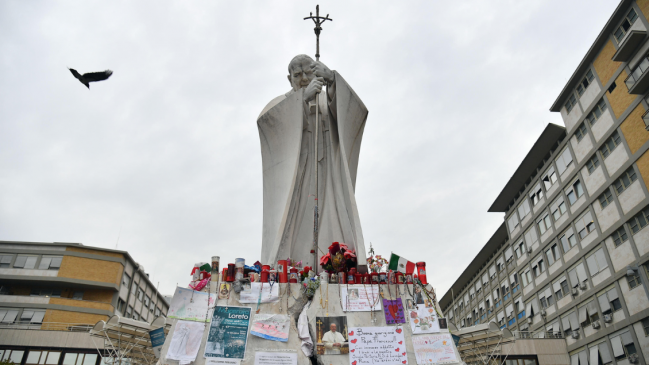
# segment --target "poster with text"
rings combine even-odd
[[[383,299],[383,305],[385,316],[386,324],[395,324],[406,323],[405,319],[404,310],[401,298],[397,298],[396,300]]]
[[[167,317],[172,318],[192,321],[209,322],[209,308],[214,306],[216,299],[216,294],[211,294],[202,292],[198,292],[191,289],[177,287],[171,302]]]
[[[454,363],[458,361],[454,350],[453,341],[451,335],[447,333],[442,334],[412,336],[412,341],[417,363],[418,364],[435,364]]]
[[[269,283],[259,283],[256,282],[252,283],[249,291],[247,290],[241,292],[239,302],[247,304],[253,303],[257,303],[260,299],[260,292],[261,294],[261,303],[266,303],[277,302],[279,299],[279,284],[276,283],[271,286]]]
[[[395,327],[353,327],[349,333],[349,360],[351,365],[372,365],[376,364],[387,365],[400,365],[407,364],[407,355],[406,346],[404,338],[403,327],[399,326]]]
[[[256,314],[253,320],[250,332],[253,335],[266,339],[275,341],[286,342],[288,341],[290,326],[290,319],[287,315],[279,314]]]
[[[440,332],[440,328],[434,308],[427,308],[423,306],[419,306],[419,309],[415,309],[407,312],[408,314],[412,332],[413,334],[436,333]]]
[[[213,357],[243,359],[245,354],[247,339],[247,334],[250,321],[251,308],[230,306],[226,307],[221,306],[217,306],[214,310],[205,349],[204,358]]]
[[[378,285],[350,285],[344,286],[340,285],[340,292],[343,311],[367,311],[380,310],[380,294]]]
[[[201,343],[202,338],[205,330],[206,324],[201,322],[178,320],[175,324],[170,343],[166,356],[167,359],[176,360],[186,363],[192,362],[196,359]]]
[[[255,353],[255,365],[297,365],[297,353],[279,352],[265,352],[259,351]]]

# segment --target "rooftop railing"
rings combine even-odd
[[[633,70],[629,76],[625,79],[625,83],[630,91],[635,84],[639,81],[649,67],[649,57],[644,57],[637,67]]]
[[[0,323],[0,329],[10,329],[33,330],[59,331],[74,332],[88,332],[93,326],[92,324],[74,323],[45,322],[43,323],[34,323],[17,322],[13,323]]]

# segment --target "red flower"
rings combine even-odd
[[[307,273],[312,270],[312,268],[308,266],[305,266],[303,270],[304,275],[305,274],[309,274]]]
[[[343,254],[346,260],[347,259],[355,259],[356,257],[356,255],[352,252],[354,251],[347,251]]]
[[[339,242],[333,242],[332,245],[329,246],[329,253],[330,255],[334,255],[340,251],[340,246]]]
[[[328,252],[327,254],[321,257],[320,261],[320,265],[325,265],[330,261],[331,257],[331,256]]]
[[[418,316],[416,311],[412,311],[410,314],[411,318],[417,318]]]
[[[348,246],[346,244],[342,243],[340,243],[340,248],[344,250],[349,250]]]

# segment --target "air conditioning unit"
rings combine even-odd
[[[572,296],[577,296],[578,294],[578,290],[575,288],[573,288],[571,294],[572,292]]]
[[[580,336],[578,331],[573,331],[571,335],[573,339],[578,339],[579,337]]]
[[[530,254],[532,253],[532,248],[530,247],[527,248],[527,253]]]
[[[592,328],[597,329],[599,329],[601,326],[600,321],[598,320],[592,322]]]
[[[579,288],[582,290],[586,290],[587,287],[586,282],[582,282],[579,284]]]
[[[533,322],[533,317],[528,317],[527,321],[528,321],[529,324],[532,324]]]
[[[604,317],[604,322],[607,323],[611,323],[613,319],[613,315],[612,313],[610,314],[604,314],[603,319]]]
[[[637,363],[639,359],[638,354],[636,353],[628,356],[629,362],[632,363]]]
[[[541,310],[541,316],[545,317],[547,314],[546,310]]]

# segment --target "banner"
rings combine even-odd
[[[214,310],[205,349],[204,358],[215,357],[234,359],[243,359],[245,354],[247,339],[247,334],[250,321],[251,308],[230,306],[227,307],[217,306]]]
[[[163,327],[150,331],[149,332],[150,339],[152,344],[152,348],[155,356],[157,357],[155,358],[160,358],[162,345],[164,345],[165,339],[164,327]]]
[[[216,299],[216,294],[210,294],[202,292],[198,292],[191,289],[177,287],[171,302],[167,317],[191,321],[208,322],[209,320],[209,308],[214,306]]]
[[[396,327],[354,327],[349,333],[349,360],[351,365],[372,365],[376,364],[387,365],[400,365],[407,364],[407,355],[406,346],[404,338],[403,327],[400,326]]]
[[[275,341],[286,342],[288,341],[290,326],[290,319],[288,316],[280,314],[256,314],[253,321],[250,332],[253,335],[266,339]]]
[[[453,363],[457,362],[457,359],[453,344],[453,340],[450,334],[446,333],[442,334],[411,336],[417,364],[436,364]]]
[[[342,307],[343,311],[367,311],[380,310],[380,294],[378,285],[348,285],[346,286],[340,285]]]
[[[279,301],[279,284],[275,282],[272,286],[268,283],[259,283],[256,282],[252,283],[249,291],[245,290],[240,293],[240,297],[239,302],[245,304],[258,303],[260,299],[260,291],[261,293],[261,303],[268,303],[275,302]]]

